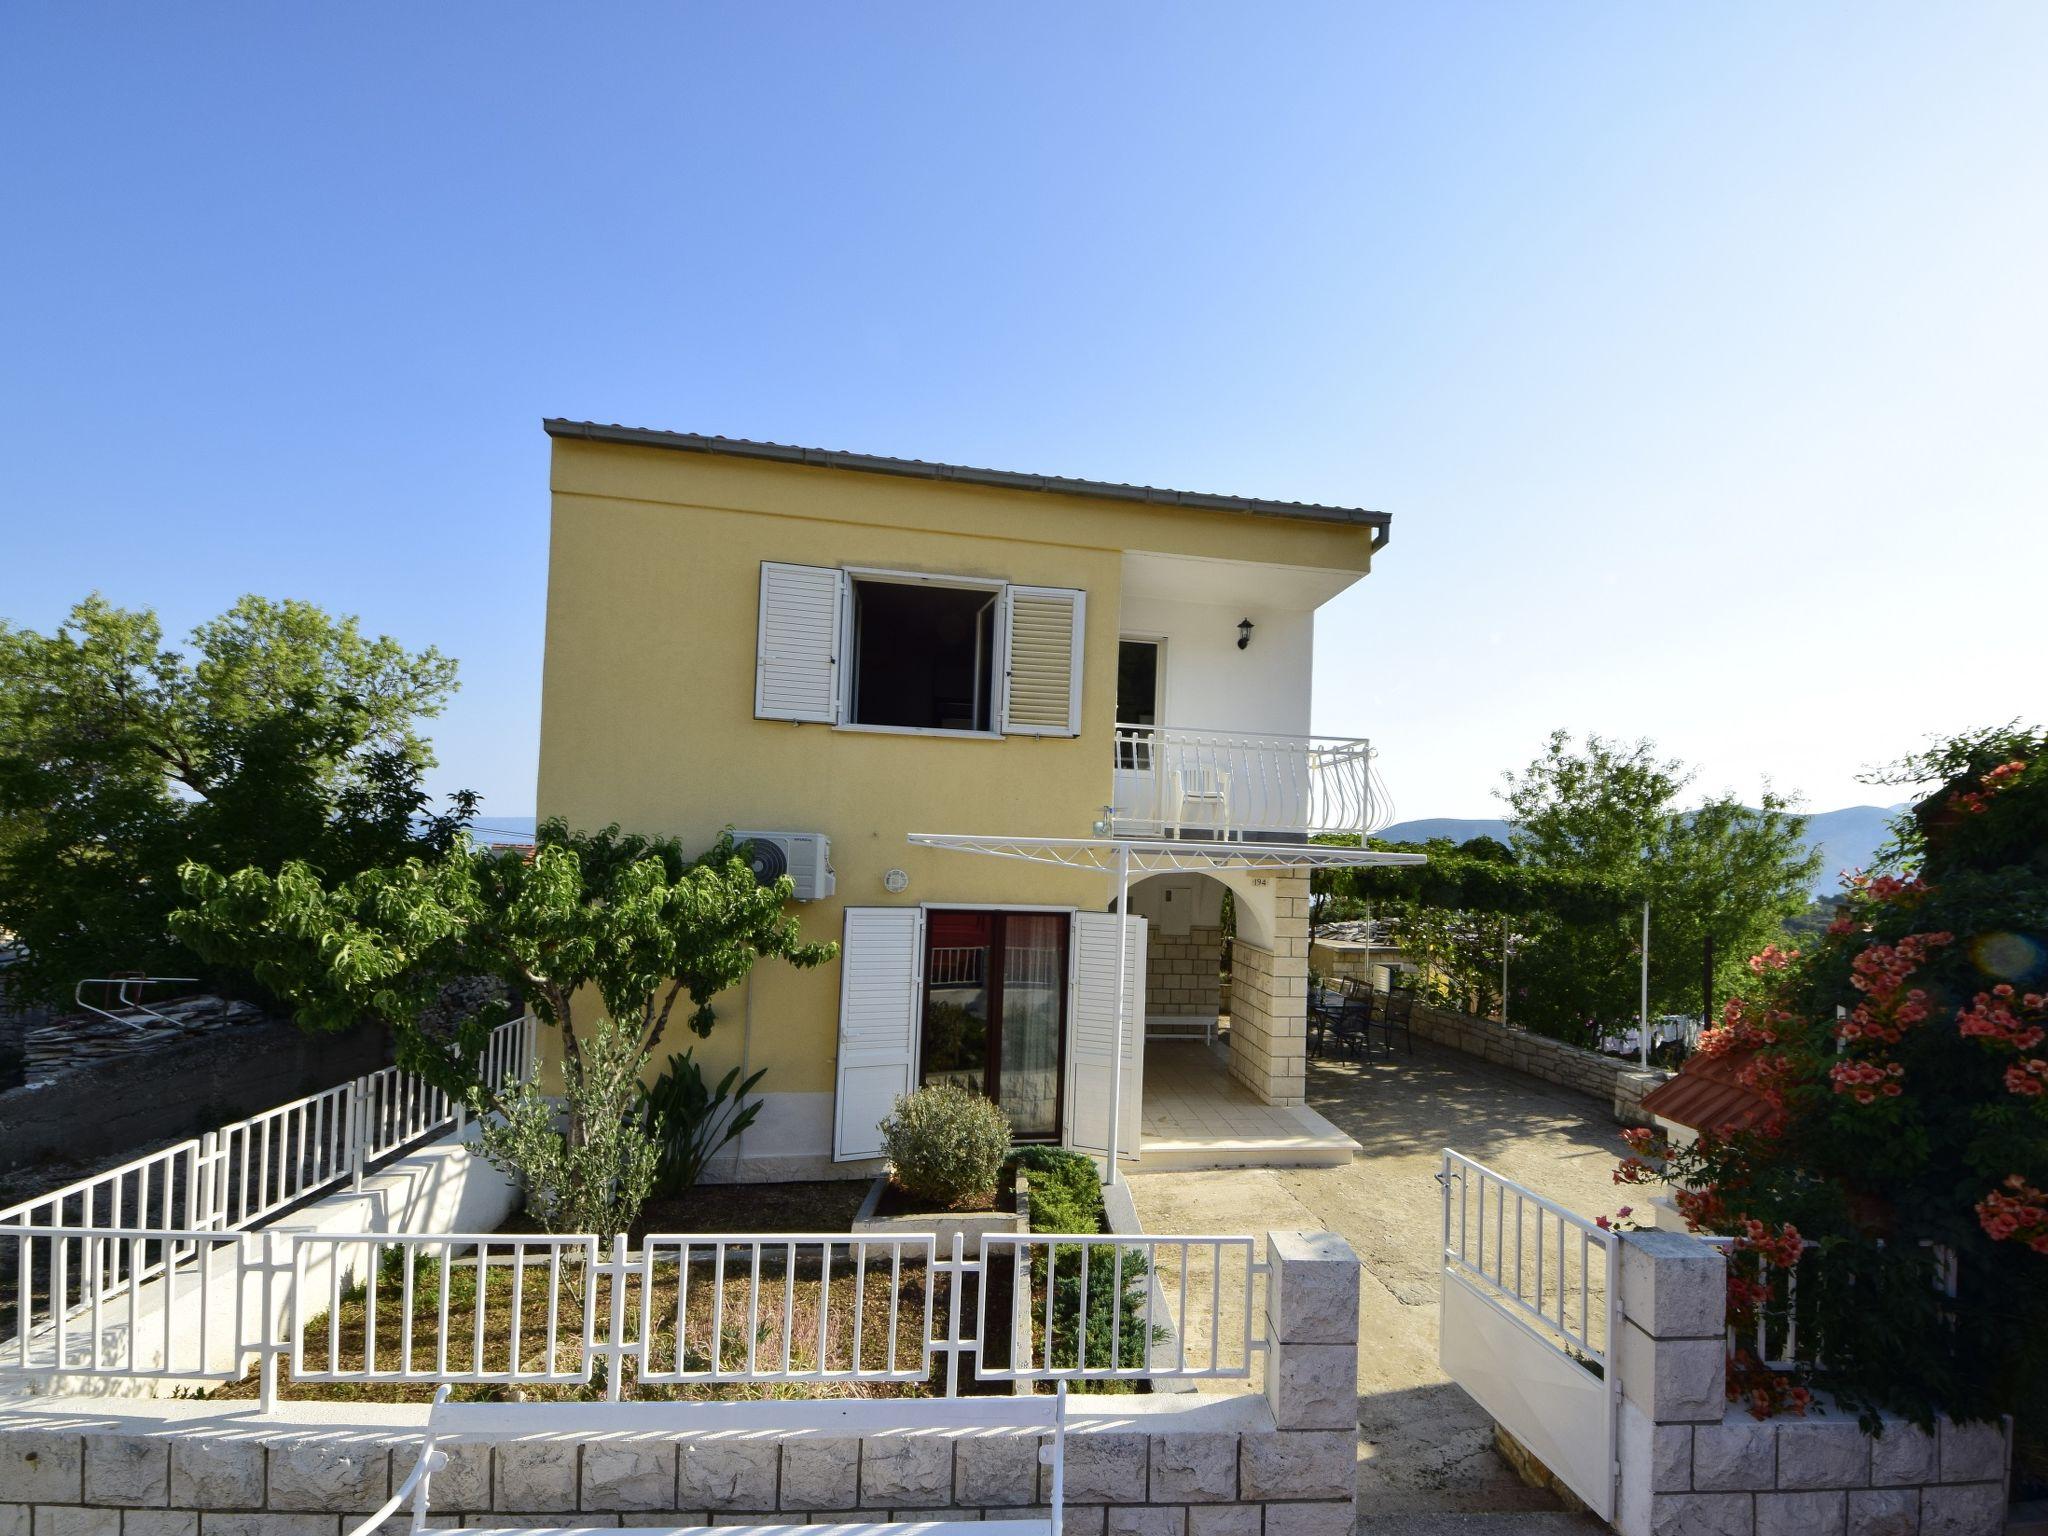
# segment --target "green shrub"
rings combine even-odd
[[[708,1088],[690,1050],[670,1056],[668,1066],[651,1087],[642,1085],[638,1102],[644,1130],[661,1148],[653,1193],[673,1197],[696,1185],[709,1158],[753,1124],[763,1106],[759,1099],[748,1102],[746,1097],[765,1075],[765,1069],[758,1070],[739,1083],[740,1068],[731,1068],[714,1089]]]
[[[1110,1366],[1112,1335],[1116,1337],[1115,1363],[1123,1369],[1144,1363],[1149,1343],[1164,1332],[1145,1328],[1144,1303],[1149,1281],[1149,1265],[1139,1248],[1123,1249],[1119,1276],[1118,1244],[1087,1247],[1088,1293],[1085,1360],[1090,1369]],[[1106,1225],[1100,1173],[1093,1160],[1080,1153],[1031,1146],[1018,1151],[1014,1163],[1028,1173],[1031,1223],[1033,1233],[1088,1235],[1101,1233]],[[1056,1244],[1053,1248],[1053,1342],[1051,1364],[1070,1369],[1081,1362],[1080,1327],[1082,1244]],[[1033,1284],[1039,1301],[1031,1308],[1035,1326],[1042,1327],[1046,1264],[1042,1256],[1034,1258]],[[1115,1295],[1119,1278],[1122,1282],[1121,1304]],[[1124,1389],[1120,1382],[1107,1389]]]
[[[915,1196],[950,1207],[993,1195],[1000,1170],[1011,1149],[1010,1123],[998,1106],[981,1096],[950,1084],[934,1084],[897,1099],[891,1116],[881,1124],[883,1147],[896,1182]]]

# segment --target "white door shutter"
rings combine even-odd
[[[881,1156],[880,1122],[892,1112],[896,1098],[913,1090],[917,1054],[923,925],[921,908],[846,908],[841,955],[842,984],[834,1120],[834,1160],[845,1161]]]
[[[1074,1148],[1107,1154],[1113,1042],[1116,1031],[1117,914],[1081,912],[1073,920],[1065,1142]],[[1127,1026],[1122,1043],[1118,1158],[1138,1155],[1141,1123],[1147,926],[1144,917],[1134,916],[1125,922]]]
[[[1005,589],[1003,604],[1005,675],[1001,729],[1005,734],[1075,736],[1079,734],[1084,641],[1085,593],[1078,590],[1014,586]]]
[[[839,569],[763,562],[760,580],[755,717],[836,724],[840,692],[839,665],[844,579]]]

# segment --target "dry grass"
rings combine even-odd
[[[930,1390],[922,1372],[928,1285],[921,1263],[902,1266],[892,1353],[889,1261],[871,1254],[864,1278],[843,1253],[833,1262],[828,1287],[821,1284],[819,1250],[799,1250],[794,1267],[781,1248],[763,1247],[756,1312],[747,1309],[754,1249],[730,1251],[722,1287],[708,1254],[695,1256],[686,1271],[671,1258],[657,1262],[644,1304],[640,1276],[627,1276],[620,1299],[629,1340],[651,1335],[648,1375],[712,1369],[767,1372],[849,1371],[857,1343],[861,1368],[868,1373],[894,1372],[907,1379],[770,1382],[637,1381],[636,1361],[626,1361],[627,1394],[640,1399],[917,1396]],[[483,1372],[572,1377],[580,1370],[586,1314],[600,1339],[610,1331],[611,1279],[564,1260],[552,1355],[549,1351],[548,1263],[528,1261],[516,1278],[509,1250],[488,1254],[480,1309],[474,1253],[460,1254],[446,1269],[433,1257],[416,1258],[409,1336],[401,1306],[402,1272],[388,1249],[373,1304],[367,1287],[346,1293],[338,1310],[311,1320],[301,1340],[307,1372],[360,1372],[372,1356],[380,1373],[408,1369],[418,1379],[398,1382],[291,1381],[288,1360],[281,1366],[281,1382],[293,1400],[426,1401],[444,1376]],[[589,1383],[529,1381],[516,1388],[530,1399],[567,1401],[604,1396],[604,1362],[598,1357]],[[515,1389],[502,1384],[455,1387],[456,1398],[487,1400],[512,1397]],[[948,1282],[941,1276],[929,1296],[933,1316],[943,1320]],[[231,1399],[255,1395],[253,1377],[210,1394]],[[828,1294],[826,1327],[820,1331],[820,1293]],[[447,1354],[441,1354],[445,1288]]]

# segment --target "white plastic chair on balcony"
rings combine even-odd
[[[1169,791],[1167,801],[1171,824],[1177,837],[1191,824],[1215,832],[1224,840],[1231,838],[1231,769],[1210,763],[1179,763],[1168,774]]]

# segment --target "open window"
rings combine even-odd
[[[830,723],[844,727],[935,733],[1078,736],[1086,598],[1079,590],[1012,585],[996,580],[769,563],[762,564],[755,713],[759,718]]]
[[[907,729],[988,732],[994,725],[1000,588],[956,586],[853,575],[850,579],[852,604],[849,625],[853,662],[846,723]]]

